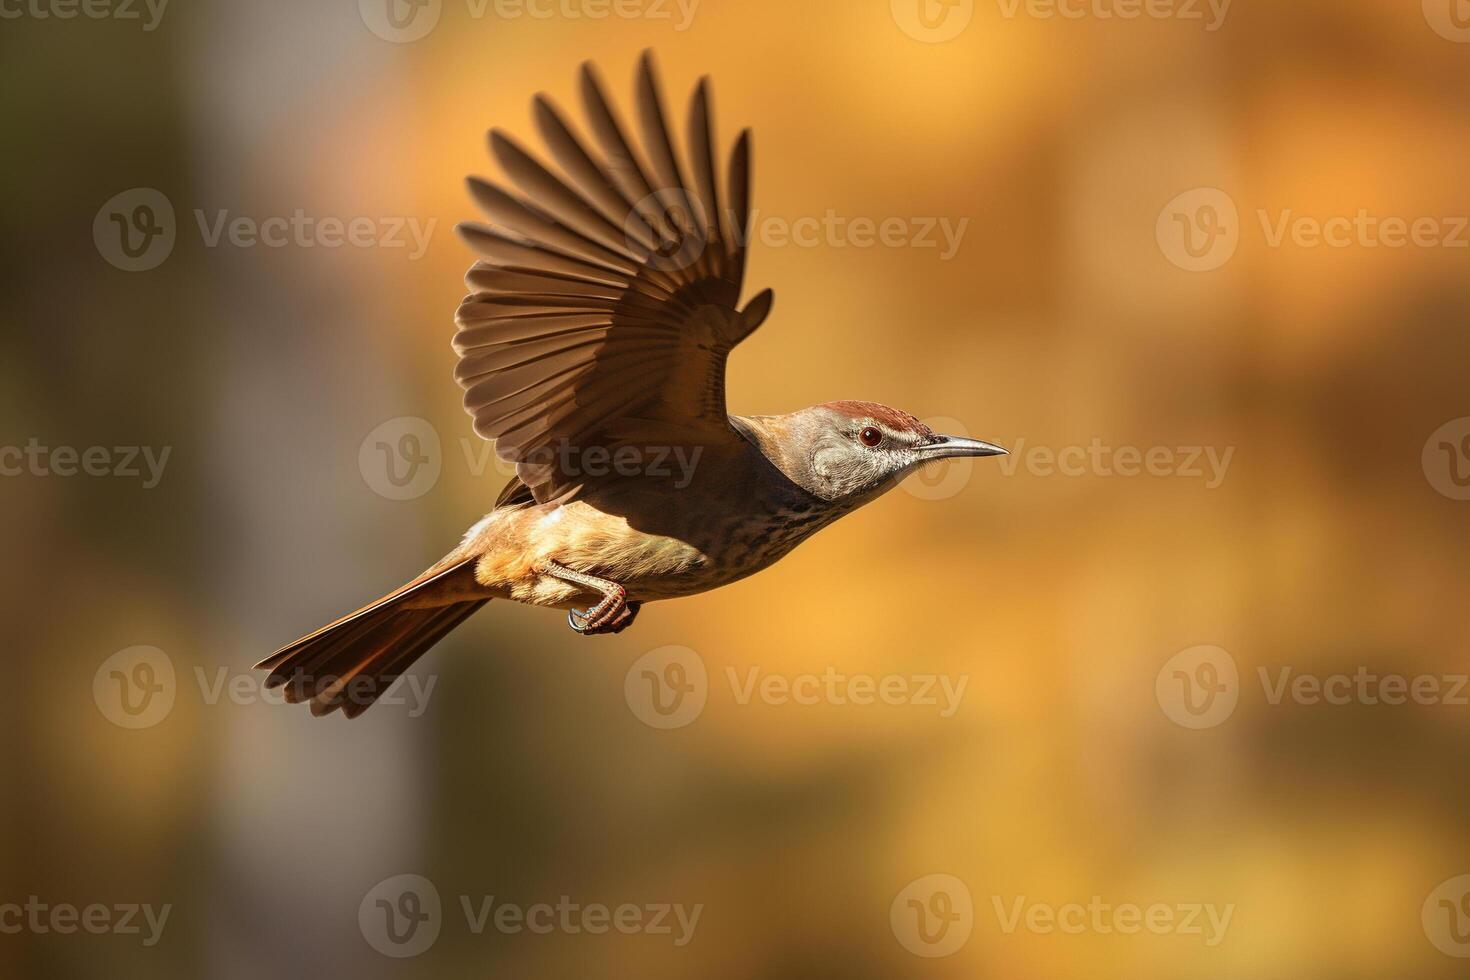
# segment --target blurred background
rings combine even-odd
[[[87,4],[31,0],[0,7],[4,288],[0,293],[0,585],[9,637],[0,707],[0,974],[9,977],[505,976],[1175,978],[1462,977],[1470,940],[1466,658],[1470,475],[1469,310],[1470,9],[1456,0],[1131,3],[1127,0],[809,0],[366,0]],[[654,48],[675,118],[700,74],[712,75],[722,141],[754,128],[756,228],[745,292],[775,288],[774,315],[731,359],[731,410],[771,414],[838,397],[878,400],[1012,448],[1012,456],[928,474],[820,535],[765,573],[708,595],[647,608],[632,631],[591,641],[572,635],[561,614],[496,602],[417,664],[413,690],[351,722],[271,703],[250,663],[424,569],[488,508],[507,476],[462,414],[448,338],[470,255],[451,228],[474,215],[462,178],[494,174],[483,134],[498,125],[537,147],[528,103],[542,89],[575,113],[577,65],[594,58],[626,115],[637,53]],[[673,657],[698,689],[672,720],[651,709],[642,682]],[[539,903],[580,908],[540,932],[513,924]],[[585,909],[626,907],[629,929],[586,929]]]

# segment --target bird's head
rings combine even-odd
[[[875,403],[859,401],[835,401],[814,406],[787,415],[758,417],[743,420],[767,457],[792,480],[811,493],[828,502],[858,505],[871,501],[899,483],[902,478],[928,463],[948,458],[1003,455],[1008,451],[986,442],[961,437],[938,434],[916,418],[904,412]]]

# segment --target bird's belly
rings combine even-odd
[[[632,601],[649,601],[691,595],[724,585],[759,571],[786,554],[819,526],[811,515],[768,514],[723,525],[706,520],[688,531],[660,534],[634,528],[624,516],[605,513],[580,500],[554,509],[531,508],[503,515],[500,528],[487,528],[496,538],[476,566],[479,582],[515,600],[564,608],[586,602],[588,591],[544,572],[545,563],[551,562],[623,585]]]
[[[625,517],[606,513],[580,501],[553,508],[534,508],[492,513],[485,524],[486,546],[475,573],[481,584],[513,599],[534,604],[564,607],[585,603],[589,591],[544,571],[550,562],[584,573],[615,582],[627,588],[630,601],[646,601],[693,593],[713,587],[709,557],[695,545],[671,535],[649,533],[632,527]]]

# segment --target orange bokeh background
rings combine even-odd
[[[1455,977],[1460,965],[1435,947],[1420,911],[1440,883],[1466,872],[1466,706],[1271,702],[1278,672],[1452,676],[1465,670],[1468,503],[1443,494],[1423,461],[1430,434],[1469,412],[1464,248],[1273,245],[1277,221],[1368,215],[1452,224],[1469,213],[1470,47],[1438,34],[1417,3],[1237,0],[1216,30],[1186,17],[1099,17],[1125,3],[1069,3],[1081,18],[1042,17],[1004,1],[960,5],[969,25],[943,43],[910,36],[887,2],[700,0],[689,22],[653,17],[512,17],[445,0],[427,37],[399,44],[375,35],[353,2],[170,5],[152,32],[131,21],[24,17],[0,25],[8,146],[1,188],[11,243],[0,381],[7,445],[172,447],[161,481],[22,475],[1,480],[2,589],[11,602],[0,901],[171,903],[163,937],[0,934],[4,976],[446,976],[1241,978]],[[676,119],[699,75],[712,76],[721,139],[754,130],[754,206],[766,227],[821,216],[965,223],[957,248],[754,241],[746,292],[775,288],[773,316],[731,359],[731,410],[766,414],[842,397],[888,402],[1015,450],[899,491],[824,532],[767,572],[705,596],[648,607],[632,631],[592,641],[573,636],[558,613],[493,603],[415,668],[436,685],[423,713],[382,706],[354,722],[207,692],[277,646],[396,585],[440,556],[491,504],[507,472],[473,436],[452,379],[451,318],[471,256],[451,228],[474,215],[462,178],[495,173],[483,136],[496,125],[538,147],[528,105],[539,90],[574,108],[577,65],[593,58],[627,113],[636,56],[655,50]],[[696,937],[474,934],[457,897],[704,905]],[[964,699],[949,717],[926,705],[741,703],[730,676],[823,674],[965,678]],[[998,911],[1025,901],[1232,907],[1225,936],[1005,930]],[[200,221],[294,215],[412,219],[428,231],[426,249],[209,245]],[[446,905],[441,938],[416,959],[382,957],[363,937],[358,905],[376,882],[403,872],[429,877]],[[104,201],[136,186],[162,191],[176,211],[177,244],[157,269],[126,273],[103,260],[90,230]],[[709,671],[708,703],[692,725],[660,732],[630,711],[623,682],[638,657],[669,644],[693,649]],[[94,703],[93,676],[108,656],[140,643],[165,651],[177,673],[173,711],[146,729],[120,729]],[[1219,724],[1195,731],[1170,719],[1155,684],[1170,657],[1203,644],[1223,648],[1238,668],[1238,706]],[[889,915],[896,894],[930,873],[966,883],[974,931],[949,957],[913,956]],[[367,434],[404,416],[424,419],[438,436],[438,481],[410,502],[385,498],[359,463]],[[1209,271],[1185,271],[1159,229],[1166,204],[1198,187],[1222,190],[1236,208],[1234,255]],[[1059,472],[1047,454],[1094,446],[1167,451],[1169,473]]]

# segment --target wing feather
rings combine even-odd
[[[582,65],[579,87],[592,140],[584,143],[546,95],[533,100],[533,117],[558,173],[498,129],[490,131],[489,146],[510,184],[470,177],[468,189],[489,223],[463,223],[457,230],[481,258],[465,275],[469,290],[456,313],[456,373],[477,433],[495,442],[497,455],[516,464],[520,488],[506,499],[546,501],[573,498],[598,480],[563,468],[558,448],[636,445],[643,439],[678,437],[703,444],[738,440],[723,405],[725,364],[729,351],[763,319],[769,307],[769,290],[743,311],[739,309],[749,208],[749,136],[743,132],[731,151],[722,201],[708,79],[702,79],[691,94],[681,160],[651,55],[645,54],[638,65],[634,88],[639,140],[632,143],[591,63]]]

